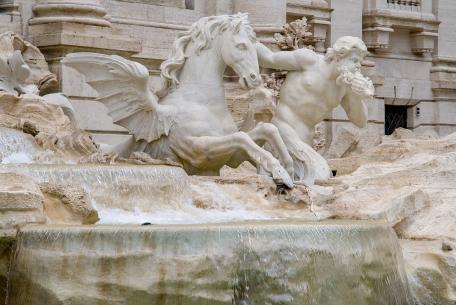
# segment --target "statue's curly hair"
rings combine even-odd
[[[328,48],[324,59],[328,62],[332,61],[336,59],[345,57],[350,51],[354,50],[360,53],[361,56],[364,57],[369,54],[366,46],[360,38],[351,36],[344,36],[336,40],[332,48]]]

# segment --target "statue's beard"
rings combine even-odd
[[[336,79],[337,86],[338,85],[343,86],[347,86],[351,87],[352,84],[355,79],[355,78],[359,77],[364,78],[364,77],[359,70],[355,70],[347,68],[346,66],[340,65],[337,69],[339,75]]]
[[[338,66],[339,75],[336,79],[336,84],[340,86],[344,86],[349,88],[353,91],[358,95],[365,97],[371,97],[373,94],[372,90],[373,86],[372,85],[372,81],[368,78],[362,75],[361,71],[359,69],[351,70],[344,66]],[[362,93],[358,90],[354,90],[353,86],[355,82],[362,83],[365,88]]]

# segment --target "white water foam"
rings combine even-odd
[[[274,217],[265,213],[257,205],[255,209],[246,209],[246,202],[240,202],[234,195],[238,189],[229,194],[213,182],[210,181],[202,183],[196,184],[191,184],[192,193],[197,193],[204,196],[205,201],[204,203],[205,207],[199,207],[195,205],[194,198],[190,198],[180,205],[167,207],[163,206],[156,210],[147,212],[142,211],[137,207],[132,211],[116,208],[110,208],[102,207],[96,208],[99,214],[100,220],[97,224],[140,224],[144,223],[159,224],[189,224],[208,223],[237,222],[251,220],[263,220],[274,219]],[[98,204],[94,203],[95,207]]]
[[[2,159],[1,158],[0,164],[28,164],[33,163],[32,157],[30,155],[23,152],[19,152],[17,153],[13,153],[9,155],[8,155]]]
[[[239,210],[231,210],[227,211],[215,210],[207,210],[195,207],[190,207],[186,210],[161,210],[154,212],[145,213],[136,208],[135,211],[128,211],[121,209],[98,209],[100,220],[97,224],[141,224],[145,223],[158,224],[187,224],[210,223],[215,223],[252,220],[265,220],[272,219],[263,213],[255,211]]]

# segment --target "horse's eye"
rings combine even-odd
[[[237,48],[241,50],[245,50],[247,49],[247,45],[244,43],[239,43],[236,45],[236,49]]]

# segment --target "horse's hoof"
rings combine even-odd
[[[277,186],[284,186],[288,188],[288,189],[292,189],[294,186],[293,180],[292,179],[288,173],[282,168],[274,171],[272,177]]]

